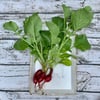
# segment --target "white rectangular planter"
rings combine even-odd
[[[44,93],[45,95],[54,96],[61,96],[70,94],[74,94],[76,91],[76,60],[72,58],[72,66],[67,66],[60,64],[59,64],[53,69],[53,73],[52,80],[50,82],[46,83],[45,82],[44,89],[43,87]],[[36,93],[35,90],[33,80],[33,76],[35,71],[41,68],[41,66],[37,60],[35,64],[34,61],[34,57],[31,56],[30,63],[30,92],[31,94]],[[73,50],[73,54],[76,54],[76,50]]]

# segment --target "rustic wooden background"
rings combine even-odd
[[[100,100],[100,0],[84,0],[84,3],[83,0],[0,0],[0,100],[38,100],[36,99],[45,100],[43,99],[50,100]],[[91,44],[92,44],[92,48],[91,50],[84,53],[78,51],[78,54],[81,58],[78,63],[77,74],[77,94],[72,96],[58,97],[43,96],[31,95],[29,93],[29,82],[28,84],[29,78],[29,55],[28,51],[23,52],[15,51],[13,48],[13,44],[18,37],[17,37],[12,33],[3,30],[2,25],[5,21],[12,20],[16,22],[21,28],[22,26],[22,22],[25,17],[30,15],[34,12],[39,12],[41,17],[44,21],[49,20],[51,16],[61,15],[62,11],[61,7],[62,3],[63,3],[69,6],[74,9],[80,8],[83,4],[86,5],[90,5],[93,9],[94,14],[94,18],[90,27],[81,31],[86,33]]]

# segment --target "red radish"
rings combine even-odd
[[[36,71],[34,75],[37,77],[38,76],[43,72],[41,69],[40,69]]]
[[[45,82],[47,82],[51,81],[52,77],[51,75],[47,75],[46,77],[45,75]]]
[[[37,84],[38,80],[37,81],[38,75],[39,77],[42,72],[42,70],[40,69],[37,71],[36,71],[33,77],[33,80],[34,84]]]
[[[53,70],[54,69],[50,68],[49,74],[46,75],[44,80],[46,81],[44,82],[48,82],[51,81],[52,77]]]
[[[43,72],[40,74],[41,75],[37,77],[37,79],[38,83],[42,82],[44,80],[45,76],[45,72]]]
[[[33,81],[35,85],[35,87],[37,83],[40,90],[41,89],[45,83],[46,82],[50,82],[52,78],[53,69],[51,68],[49,68],[49,72],[47,71],[48,72],[43,72],[42,69],[37,70],[34,75],[33,77]]]

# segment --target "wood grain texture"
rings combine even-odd
[[[5,38],[16,38],[16,35],[14,33],[7,31],[6,32],[3,28],[3,23],[7,22],[5,21],[10,21],[10,20],[14,21],[18,24],[21,29],[23,25],[23,22],[24,18],[31,15],[32,14],[0,14],[0,39]],[[94,17],[91,24],[88,28],[83,29],[80,33],[86,33],[88,37],[90,37],[95,38],[93,37],[97,38],[100,38],[100,33],[99,35],[100,31],[100,20],[99,22],[100,18],[100,13],[96,13],[98,14],[94,14]],[[39,14],[39,15],[43,21],[43,25],[45,21],[51,20],[51,17],[57,16],[59,16],[57,15],[62,16],[62,14]]]
[[[17,65],[0,65],[0,90],[7,90],[28,91],[29,89],[29,65],[19,65],[21,66]],[[96,91],[100,92],[100,66],[94,65],[95,66],[87,65],[78,65],[77,74],[77,91],[89,91],[91,92]]]
[[[1,0],[0,3],[0,8],[1,6],[0,13],[25,13],[40,12],[44,13],[51,12],[59,12],[63,11],[61,9],[61,5],[64,4],[65,4],[72,8],[76,9],[81,7],[82,5],[83,0],[8,0],[10,1],[6,0]],[[90,5],[93,9],[93,11],[98,12],[100,11],[100,6],[99,6],[100,4],[100,0],[95,0],[97,1],[91,0],[86,0],[85,3],[85,5]]]
[[[59,97],[55,96],[57,97],[51,96],[53,97],[47,96],[40,96],[35,94],[31,95],[27,92],[0,92],[0,99],[3,100],[100,100],[100,94],[98,93],[91,93],[93,94],[89,93],[79,93],[79,91],[76,95],[72,95],[61,97]]]
[[[91,77],[100,77],[100,65],[77,65],[78,69],[77,67],[77,71],[82,72],[80,71],[85,72],[86,72],[90,74]]]
[[[13,45],[15,41],[13,40],[0,40],[0,49],[1,47],[0,52],[0,64],[27,64],[28,63],[29,65],[29,55],[28,51],[23,51],[25,52],[19,51],[21,52],[14,50]]]
[[[10,40],[0,40],[0,49],[1,47],[0,52],[0,57],[1,61],[0,59],[0,64],[29,64],[30,62],[29,63],[30,59],[29,53],[28,49],[27,51],[18,51],[13,48],[13,45],[16,40],[12,40],[14,39]],[[84,52],[78,51],[78,56],[81,58],[77,59],[80,61],[77,63],[82,64],[100,64],[100,39],[93,38],[89,38],[89,40],[92,46],[92,49],[88,51]]]
[[[0,0],[0,100],[39,100],[37,99],[44,100],[100,100],[100,0],[5,0]],[[29,78],[29,51],[20,52],[13,49],[13,45],[17,37],[17,40],[19,37],[15,35],[11,32],[5,31],[4,30],[2,26],[4,22],[11,20],[15,21],[22,29],[22,22],[26,16],[28,16],[35,12],[39,12],[44,24],[45,19],[46,20],[50,20],[51,17],[59,15],[62,16],[62,10],[61,6],[63,3],[69,6],[70,8],[75,9],[82,7],[82,5],[83,1],[85,1],[83,5],[87,5],[91,6],[94,12],[94,16],[93,20],[91,24],[88,28],[82,30],[81,33],[85,33],[88,37],[89,41],[92,45],[92,49],[91,50],[84,53],[79,51],[78,52],[78,56],[80,56],[79,63],[78,61],[77,76],[77,91],[81,91],[74,95],[69,96],[61,97],[39,96],[35,94],[31,95],[29,93],[29,82],[28,84]]]

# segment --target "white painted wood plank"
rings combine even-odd
[[[8,31],[3,29],[3,25],[5,22],[12,21],[16,22],[21,29],[23,26],[23,22],[26,16],[27,17],[31,15],[33,14],[0,14],[0,38],[14,38],[15,36],[15,38],[19,36],[14,35],[14,33]],[[45,19],[46,20],[50,20],[51,17],[59,15],[59,14],[39,14],[44,24]],[[62,14],[60,14],[60,15],[61,15]]]
[[[16,40],[0,40],[0,49],[1,47],[0,52],[0,64],[29,64],[29,58],[30,60],[29,53],[28,51],[18,51],[14,49],[13,50],[13,45],[15,41]],[[88,51],[84,52],[78,51],[78,57],[79,55],[81,59],[79,59],[79,62],[83,64],[100,64],[100,39],[94,39],[90,38],[89,40],[92,46],[92,49]]]
[[[29,92],[0,92],[0,100],[39,100],[37,99],[42,100],[55,100],[55,97],[50,97],[42,96],[42,98],[39,96],[35,94],[34,95],[30,95]]]
[[[29,74],[29,65],[0,65],[0,77],[10,77],[14,76],[12,77],[17,76],[15,77],[20,76],[28,76]],[[88,73],[91,75],[89,76],[96,77],[94,76],[99,77],[100,77],[100,65],[77,65],[77,71],[80,72],[81,72],[85,73],[83,72]]]
[[[28,63],[29,65],[29,57],[30,59],[28,51],[22,51],[24,52],[20,51],[16,51],[13,47],[13,45],[15,41],[13,40],[0,40],[0,64],[27,64]]]
[[[100,64],[100,47],[95,47],[97,48],[92,48],[92,49],[84,52],[78,51],[78,56],[80,57],[79,62],[79,64]]]
[[[29,77],[27,76],[10,76],[6,77],[0,77],[0,90],[20,90],[18,91],[27,90],[29,89]]]
[[[3,100],[100,100],[100,94],[98,93],[91,93],[93,94],[89,93],[78,93],[75,95],[69,95],[62,97],[64,96],[59,97],[55,96],[57,97],[44,96],[40,96],[35,94],[31,95],[30,96],[29,92],[0,92],[0,99]]]
[[[77,95],[71,96],[73,95],[69,96],[63,97],[60,99],[58,100],[100,100],[100,93],[77,93]]]
[[[12,77],[17,76],[15,77],[20,76],[28,76],[29,74],[29,65],[0,65],[0,77]]]
[[[65,4],[72,8],[76,9],[81,7],[82,6],[81,2],[82,4],[83,0],[69,0],[71,1],[67,0],[8,0],[10,1],[6,0],[1,0],[0,3],[0,8],[1,6],[0,13],[25,13],[40,12],[58,12],[62,11],[61,9],[61,5],[64,4]],[[85,5],[88,5],[92,7],[93,9],[93,11],[98,12],[100,11],[100,5],[99,7],[100,3],[100,0],[95,0],[97,1],[91,0],[86,0],[85,3]]]
[[[9,100],[6,92],[0,92],[0,100]]]
[[[23,76],[18,76],[16,77],[0,77],[0,90],[16,90],[20,91],[29,90],[29,78],[30,77],[26,76],[21,77]],[[78,79],[77,90],[80,91],[90,91],[94,92],[92,91],[100,92],[100,76],[99,78],[97,77],[90,78],[89,81],[86,77],[85,79],[85,76],[88,77],[86,75],[84,76],[82,76],[82,77],[79,81]]]
[[[93,76],[100,77],[100,65],[77,65],[77,71],[82,72],[80,71],[85,72],[86,72],[90,74],[90,76]]]
[[[77,91],[83,91],[83,90],[88,83],[90,81],[91,77],[90,73],[81,71],[79,72],[77,72]]]
[[[91,77],[90,81],[88,82],[83,90],[84,91],[97,91],[95,92],[99,91],[100,93],[100,77]]]
[[[27,64],[26,66],[20,65],[22,66],[18,65],[15,66],[11,65],[12,66],[8,65],[10,66],[4,65],[0,65],[0,90],[19,90],[19,91],[23,90],[21,91],[25,90],[29,90],[29,67]],[[93,66],[88,66],[87,68],[87,65],[84,65],[84,68],[83,65],[79,65],[78,67],[77,78],[77,90],[80,91],[95,91],[93,90],[97,91],[95,90],[99,91],[100,87],[100,66],[96,66],[95,64],[94,69]],[[97,72],[99,73],[98,78],[97,75],[93,75]],[[84,88],[88,87],[87,88],[87,89]],[[93,69],[93,71],[91,70]],[[92,83],[91,81],[92,79]]]
[[[0,14],[0,38],[14,38],[15,37],[16,39],[16,35],[13,35],[15,34],[4,30],[2,26],[4,25],[2,24],[6,22],[7,21],[11,21],[9,20],[15,21],[22,29],[23,23],[23,21],[26,16],[30,16],[32,14]],[[95,37],[99,38],[100,36],[99,32],[100,34],[100,13],[96,13],[98,14],[94,14],[94,18],[91,24],[88,28],[82,30],[81,33],[86,33],[88,37]],[[63,15],[61,14],[39,14],[41,18],[43,21],[44,24],[44,21],[50,20],[51,18],[51,17],[60,15],[61,16]]]
[[[63,98],[59,99],[60,100],[100,100],[100,94],[98,93],[78,93],[77,95],[71,96],[67,96]]]

